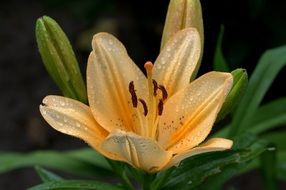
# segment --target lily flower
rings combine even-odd
[[[92,147],[106,157],[115,160],[126,162],[136,168],[149,172],[157,172],[179,164],[185,158],[202,153],[230,149],[232,145],[232,140],[220,138],[212,138],[205,141],[212,128],[217,115],[232,85],[232,77],[231,73],[215,72],[210,72],[198,78],[190,83],[191,76],[200,58],[201,48],[201,41],[198,31],[194,28],[187,28],[176,33],[165,45],[154,64],[148,61],[145,65],[147,76],[135,65],[128,55],[126,50],[119,40],[107,33],[99,33],[94,36],[92,42],[93,49],[89,56],[87,70],[87,89],[89,106],[75,100],[58,96],[48,96],[43,99],[43,103],[40,107],[41,114],[53,128],[63,133],[77,137],[84,140]]]

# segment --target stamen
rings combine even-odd
[[[138,101],[134,85],[134,81],[131,81],[129,84],[129,91],[131,95],[132,103],[133,107],[135,107],[136,108],[138,104]]]
[[[154,85],[153,91],[153,95],[156,96],[157,94],[158,87],[158,83],[153,79],[153,87]]]
[[[160,115],[161,117],[163,110],[163,101],[164,100],[160,99],[158,105],[158,115]]]
[[[163,85],[159,85],[159,87],[157,87],[161,90],[162,94],[162,98],[164,102],[167,98],[168,96],[168,95],[167,91]]]
[[[142,99],[139,99],[139,101],[142,105],[144,110],[144,115],[145,117],[148,113],[148,110],[146,102]]]

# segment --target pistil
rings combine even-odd
[[[157,127],[155,122],[157,114],[157,109],[155,96],[157,95],[158,83],[152,79],[152,76],[153,64],[149,61],[145,63],[144,68],[146,69],[148,84],[149,93],[148,96],[148,102],[147,104],[149,109],[148,118],[148,125],[147,136],[151,137],[151,138],[155,136],[156,130]]]

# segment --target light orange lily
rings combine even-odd
[[[154,65],[150,61],[145,64],[147,78],[143,73],[133,62],[129,57],[123,45],[112,35],[105,33],[100,33],[94,36],[92,43],[93,50],[88,58],[87,77],[87,83],[89,106],[68,98],[57,96],[48,96],[44,98],[43,103],[40,107],[40,111],[47,122],[55,129],[66,134],[81,138],[103,155],[111,159],[127,162],[133,166],[148,172],[156,172],[179,164],[181,160],[200,153],[230,149],[232,145],[232,140],[220,138],[212,138],[203,143],[210,132],[217,115],[232,85],[232,77],[230,73],[210,72],[190,83],[190,78],[200,58],[201,42],[197,30],[193,28],[187,28],[174,35],[163,48]]]

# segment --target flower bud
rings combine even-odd
[[[200,35],[202,47],[204,39],[203,26],[202,11],[201,7],[200,0],[170,0],[170,1],[166,18],[162,37],[161,44],[161,50],[166,43],[174,34],[180,30],[185,29],[183,28],[193,27],[197,29]]]
[[[79,100],[85,103],[87,102],[87,98],[85,85],[80,71],[79,66],[72,48],[69,41],[67,37],[56,21],[51,18],[47,16],[42,16],[44,17],[38,19],[36,23],[36,28],[35,30],[37,43],[39,51],[45,66],[48,72],[62,92],[66,96],[75,99]]]
[[[248,77],[245,69],[243,69],[239,68],[231,72],[231,73],[233,77],[233,84],[232,88],[227,97],[217,117],[216,123],[217,122],[221,120],[230,113],[232,112],[239,102],[245,91],[247,87],[248,81]]]

